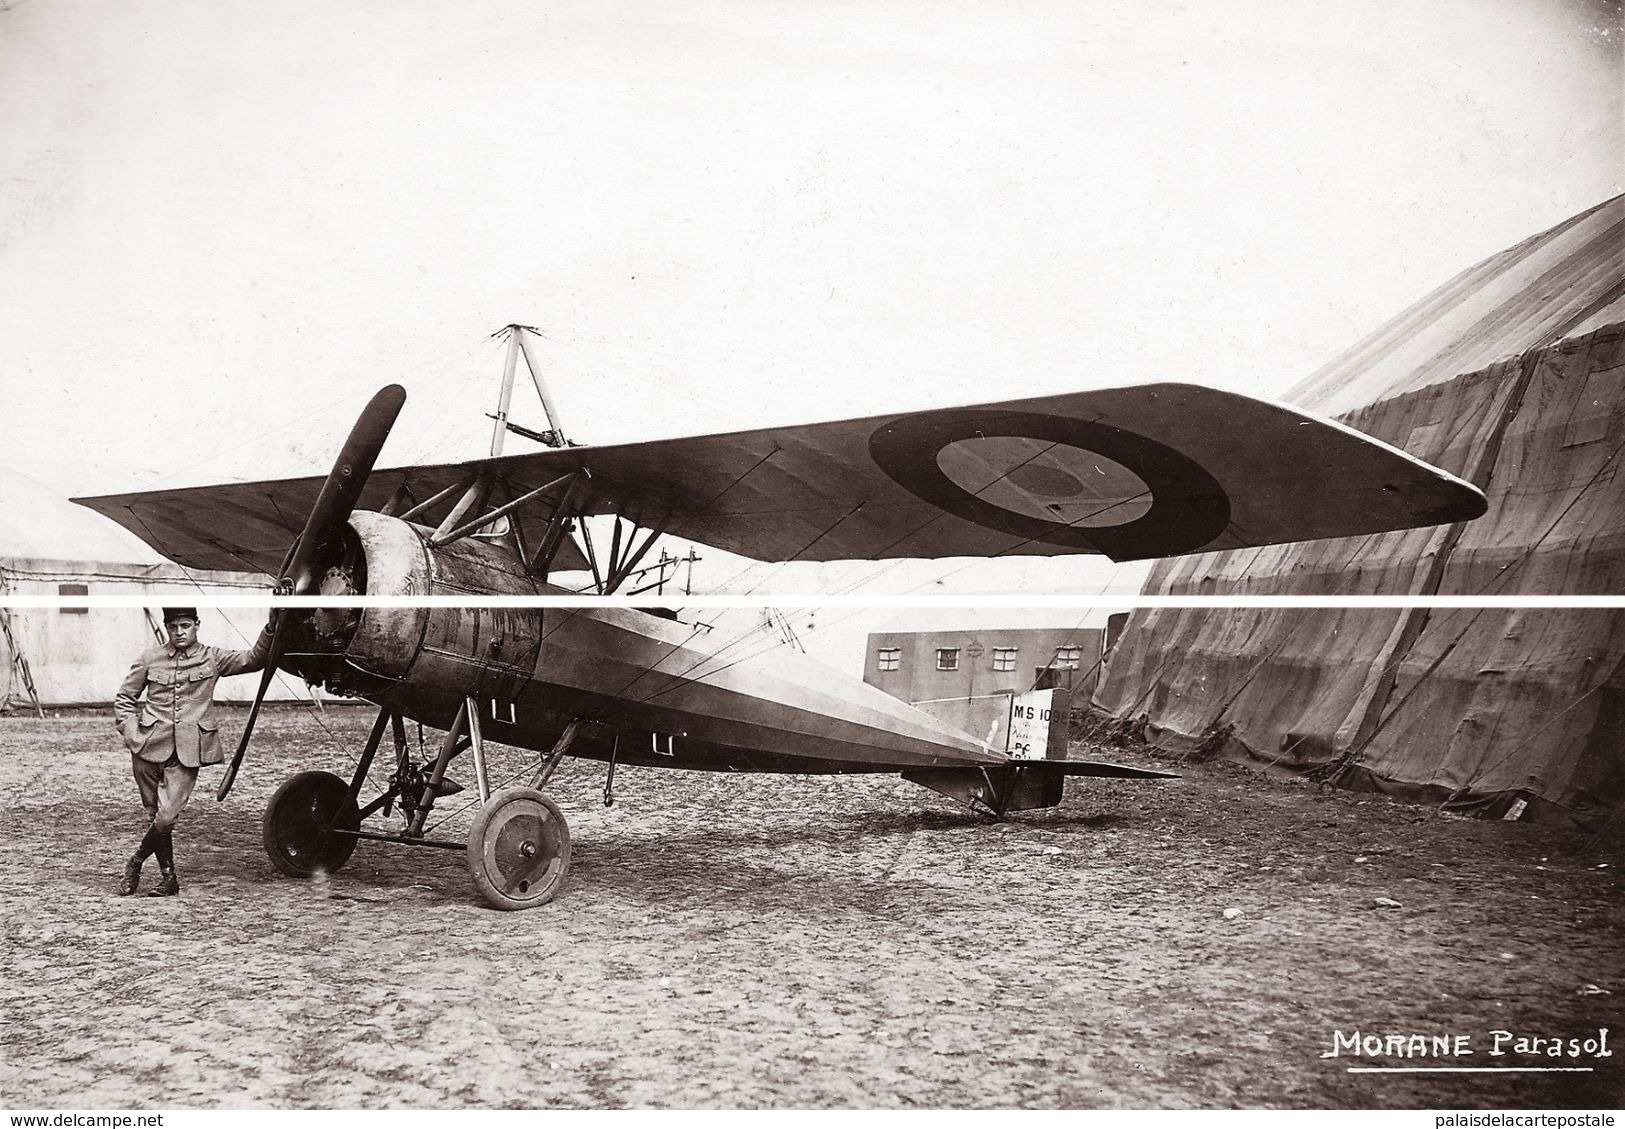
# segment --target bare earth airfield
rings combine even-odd
[[[4,816],[9,862],[0,879],[8,957],[0,1092],[6,1105],[29,1107],[787,1106],[1610,1107],[1625,1101],[1625,921],[1619,832],[1592,838],[1537,825],[1445,819],[1430,809],[1131,750],[1109,753],[1187,774],[1168,783],[1073,782],[1061,808],[994,824],[893,777],[812,779],[621,770],[612,809],[601,806],[602,767],[571,761],[554,786],[575,831],[575,861],[565,894],[544,908],[509,915],[484,908],[459,853],[363,844],[342,873],[310,884],[279,876],[260,848],[258,812],[277,783],[299,767],[337,768],[363,740],[371,711],[334,709],[320,722],[298,711],[272,711],[232,800],[213,803],[211,771],[178,830],[180,899],[116,898],[111,887],[139,827],[127,766],[105,715],[4,721],[0,748],[14,772]],[[1323,1058],[1336,1032],[1469,1034],[1477,1065],[1559,1062],[1488,1054],[1492,1030],[1574,1037],[1608,1026],[1613,1054],[1588,1073],[1350,1074],[1365,1059]]]

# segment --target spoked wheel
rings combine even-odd
[[[493,907],[507,911],[528,908],[550,902],[563,888],[571,857],[568,825],[558,807],[534,788],[516,787],[493,794],[480,811],[469,834],[467,855],[473,881],[481,896]]]
[[[275,867],[288,876],[305,878],[319,871],[335,872],[349,860],[358,841],[350,836],[333,834],[333,828],[356,831],[360,824],[358,808],[349,797],[349,785],[335,774],[309,770],[292,776],[279,787],[268,803],[262,822],[263,844]]]

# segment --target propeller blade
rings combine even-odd
[[[321,548],[337,534],[352,513],[383,446],[405,402],[406,394],[402,386],[391,384],[377,392],[362,411],[335,460],[302,529],[285,558],[277,584],[278,595],[305,595],[317,590],[315,570]],[[260,709],[286,647],[283,614],[275,612],[269,655],[235,754],[227,766],[216,797],[221,802],[228,796],[243,762]]]
[[[312,593],[317,586],[314,568],[319,550],[347,521],[357,502],[387,437],[405,402],[406,392],[401,386],[391,384],[377,392],[362,411],[338,455],[308,516],[304,527],[291,549],[278,584],[278,593],[301,595]]]
[[[273,628],[270,649],[258,689],[254,698],[236,751],[227,766],[216,796],[217,801],[223,801],[229,793],[244,759],[254,727],[264,699],[284,651],[283,617],[279,611],[273,613],[275,621]]]

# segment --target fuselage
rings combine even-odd
[[[1007,764],[1004,754],[856,678],[840,673],[758,633],[743,637],[627,607],[566,607],[418,606],[362,608],[284,664],[298,673],[444,730],[467,698],[479,703],[482,732],[489,739],[537,751],[549,749],[571,719],[582,722],[571,755],[692,769],[805,773],[894,772],[907,768]],[[517,572],[502,547],[468,539],[432,551],[418,526],[360,511],[350,519],[366,551],[366,593],[384,595],[567,595]]]

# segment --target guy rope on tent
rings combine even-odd
[[[39,717],[44,717],[41,701],[34,682],[26,656],[18,644],[11,629],[11,618],[9,609],[0,608],[0,630],[3,634],[11,662]]]

